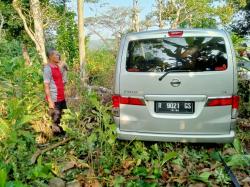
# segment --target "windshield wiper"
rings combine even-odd
[[[176,70],[170,69],[168,70],[157,80],[161,81],[164,77],[170,73],[171,73],[174,72],[172,73],[179,72],[200,72],[203,70]]]

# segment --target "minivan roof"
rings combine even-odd
[[[201,34],[205,34],[213,36],[219,35],[219,36],[227,34],[225,30],[213,29],[201,29],[195,28],[197,29],[168,29],[152,30],[146,31],[134,32],[128,33],[124,36],[132,37],[130,36],[140,36],[145,35],[160,34],[165,32],[166,33],[172,31],[183,31],[185,35],[185,32],[197,34],[199,33]]]

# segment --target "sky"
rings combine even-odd
[[[85,3],[85,15],[86,17],[93,16],[95,15],[95,11],[102,11],[106,7],[111,6],[117,6],[132,7],[133,3],[133,0],[100,0],[100,3],[96,4],[89,3]],[[139,2],[139,6],[141,11],[140,14],[141,14],[140,17],[144,18],[145,16],[146,15],[153,10],[154,6],[154,0],[140,0]],[[69,4],[68,2],[68,7],[76,11],[77,7],[77,2],[76,0],[72,0]],[[100,9],[100,5],[104,5],[105,7],[102,7]]]
[[[89,3],[85,3],[84,13],[85,17],[92,17],[98,14],[99,13],[104,11],[109,7],[115,6],[116,7],[132,7],[133,3],[133,0],[100,0],[100,3],[95,4]],[[153,9],[154,11],[154,6],[155,0],[139,0],[140,14],[140,20],[143,20],[147,14],[149,14]],[[77,10],[77,0],[72,0],[69,4],[68,2],[68,7],[76,12]],[[104,29],[102,33],[102,35],[106,38],[110,38],[111,36],[112,35],[108,31]],[[98,39],[98,37],[94,35],[92,35],[91,38],[93,40]]]

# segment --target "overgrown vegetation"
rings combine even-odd
[[[249,80],[241,80],[240,78],[238,85],[238,91],[241,99],[240,102],[239,117],[246,118],[250,118],[250,85]]]
[[[69,109],[65,111],[62,124],[70,139],[67,143],[50,150],[39,156],[34,165],[31,161],[38,149],[44,149],[40,146],[49,147],[55,143],[62,140],[62,137],[51,137],[50,122],[47,115],[43,92],[42,69],[37,63],[30,67],[25,65],[23,60],[20,56],[20,51],[8,57],[7,52],[0,59],[0,87],[1,91],[0,110],[0,140],[0,186],[46,186],[51,178],[57,177],[67,181],[77,180],[86,185],[115,186],[163,186],[167,184],[175,186],[186,186],[192,184],[203,184],[209,186],[230,186],[230,180],[216,154],[218,151],[222,154],[227,163],[233,170],[241,184],[246,184],[250,171],[246,169],[250,164],[250,157],[246,152],[249,145],[249,126],[249,122],[240,121],[238,137],[233,144],[217,145],[184,144],[178,143],[164,143],[133,141],[129,142],[116,140],[115,125],[110,114],[111,110],[110,104],[105,105],[100,102],[100,98],[97,93],[87,90],[81,91],[81,84],[75,72],[77,67],[71,67],[69,74],[69,84],[67,89]],[[108,52],[103,50],[89,53],[89,62],[88,66],[92,84],[110,86],[108,75],[113,72],[114,58]]]
[[[85,27],[98,36],[108,49],[86,50],[86,70],[89,79],[88,83],[89,87],[84,89],[79,76],[78,31],[74,12],[67,7],[68,0],[40,0],[41,16],[45,37],[46,47],[56,47],[62,55],[62,59],[68,63],[69,67],[67,88],[68,108],[62,118],[62,125],[66,133],[66,137],[53,137],[50,127],[51,123],[47,112],[48,108],[43,91],[41,56],[30,36],[24,28],[23,21],[13,7],[13,2],[16,2],[16,7],[22,11],[32,35],[42,30],[34,28],[34,21],[40,20],[32,12],[31,0],[1,0],[0,5],[0,165],[0,187],[48,186],[50,180],[56,178],[68,182],[76,180],[83,186],[125,186],[129,187],[140,186],[230,186],[230,180],[217,154],[219,152],[234,172],[241,185],[249,186],[250,182],[250,122],[249,81],[239,80],[239,93],[241,97],[240,110],[240,116],[237,127],[237,137],[232,144],[219,145],[215,144],[193,144],[133,141],[117,141],[116,128],[111,114],[110,95],[106,100],[90,86],[112,89],[113,76],[115,60],[115,52],[121,36],[127,32],[157,25],[162,28],[168,24],[173,28],[180,27],[188,28],[192,26],[214,28],[218,25],[226,27],[234,14],[240,9],[248,11],[250,3],[243,0],[229,0],[221,4],[215,0],[197,1],[190,0],[184,1],[154,1],[154,10],[139,23],[140,6],[135,2],[131,12],[131,7],[110,7],[106,10],[86,19]],[[241,49],[245,38],[234,33],[232,37],[236,51]],[[236,20],[235,31],[242,35],[249,32],[248,26],[237,30],[239,20]],[[102,36],[104,28],[112,33],[112,42]],[[26,54],[32,63],[24,59],[26,47]],[[86,2],[95,3],[99,0],[86,0]],[[88,35],[85,40],[87,46],[89,41]],[[132,25],[129,21],[133,18]]]
[[[88,71],[90,84],[93,85],[103,86],[107,88],[111,88],[114,74],[115,66],[115,58],[113,54],[109,51],[105,49],[99,49],[101,50],[94,51],[90,51],[88,52],[87,61],[88,61],[87,65],[87,69]]]

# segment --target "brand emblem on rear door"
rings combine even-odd
[[[177,87],[180,86],[181,83],[179,79],[173,79],[170,83],[173,87]]]

